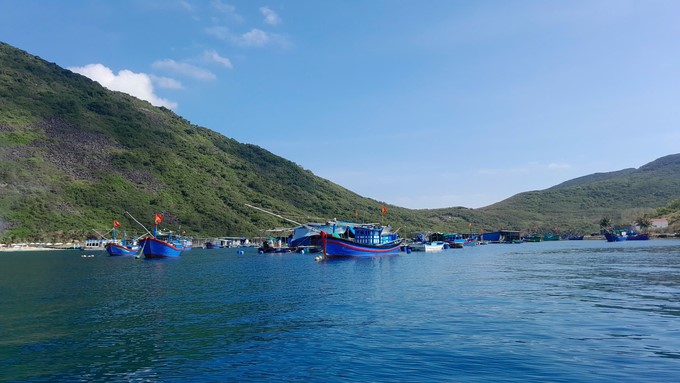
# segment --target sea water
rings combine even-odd
[[[177,259],[147,260],[78,251],[0,252],[0,381],[7,382],[215,382],[230,381],[419,382],[449,381],[462,382],[503,381],[532,382],[655,382],[680,380],[680,240],[652,240],[635,242],[575,241],[490,245],[428,253],[405,253],[373,259],[345,259],[315,262],[315,254],[259,254],[253,249],[242,252],[236,249],[190,250]]]

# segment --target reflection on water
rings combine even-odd
[[[384,381],[499,380],[510,381],[674,381],[680,372],[680,326],[680,241],[648,241],[637,244],[584,241],[479,246],[436,253],[403,254],[376,259],[356,259],[315,262],[312,254],[260,255],[253,251],[238,255],[235,250],[191,250],[178,259],[158,260],[107,257],[81,258],[77,251],[34,253],[3,253],[0,257],[0,286],[4,294],[0,304],[0,357],[2,381],[83,381]]]

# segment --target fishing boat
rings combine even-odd
[[[356,257],[367,258],[395,254],[400,252],[402,241],[395,233],[389,233],[383,234],[383,227],[378,225],[364,225],[366,226],[353,227],[354,238],[344,237],[337,235],[328,235],[324,230],[321,233],[322,250],[325,258],[344,257]]]
[[[628,234],[627,239],[628,241],[635,240],[649,240],[649,234],[645,233],[631,233],[633,234]]]
[[[443,241],[447,243],[450,247],[451,248],[463,248],[466,242],[467,241],[463,238],[462,234],[456,233],[448,233],[443,235]]]
[[[557,241],[561,239],[561,238],[559,235],[551,233],[545,233],[542,238],[543,241]]]
[[[542,241],[542,237],[541,234],[537,233],[533,233],[535,234],[527,234],[523,239],[524,242],[540,242]]]
[[[274,253],[279,254],[293,252],[294,248],[288,246],[284,246],[281,240],[278,240],[272,237],[264,241],[262,245],[258,249],[258,254],[270,254]]]
[[[176,236],[175,237],[171,231],[164,233],[160,233],[157,228],[164,218],[161,214],[156,214],[154,225],[153,235],[141,238],[139,243],[143,254],[145,258],[158,258],[179,257],[184,250],[188,250],[192,248],[190,239]]]
[[[209,241],[207,242],[205,242],[203,246],[204,249],[216,249],[223,248],[224,246],[215,242]]]
[[[157,258],[178,257],[184,249],[184,247],[168,241],[168,239],[147,236],[142,238],[140,241],[140,246],[145,258]]]
[[[614,242],[625,241],[629,238],[628,237],[625,231],[616,231],[605,230],[603,233],[608,243],[609,242]]]
[[[605,228],[601,229],[601,232],[605,237],[608,242],[624,241],[639,240],[649,240],[649,233],[640,233],[636,230],[631,227],[629,230],[620,227],[618,228]]]
[[[324,256],[318,256],[317,260],[336,257],[359,257],[368,258],[398,253],[401,249],[402,240],[391,227],[373,223],[363,224],[333,220],[322,224],[318,223],[300,223],[253,205],[245,204],[249,207],[298,225],[293,231],[289,243],[289,247],[311,252],[322,251]],[[384,217],[386,209],[383,205],[382,211]]]
[[[112,235],[112,241],[106,243],[105,248],[109,256],[117,256],[136,255],[140,248],[134,241],[127,241],[127,235],[124,231],[124,239],[119,242],[116,237],[116,228],[121,226],[117,220],[113,220],[113,227],[111,231]]]
[[[136,255],[139,249],[133,249],[135,248],[125,246],[125,245],[113,242],[108,242],[106,245],[106,250],[110,257],[112,256]]]

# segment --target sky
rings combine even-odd
[[[3,0],[0,6],[0,40],[97,81],[105,86],[168,108],[185,119],[243,143],[255,144],[353,192],[388,204],[417,209],[488,206],[522,192],[545,189],[577,177],[637,167],[680,150],[680,1],[649,0],[426,0],[115,0]]]

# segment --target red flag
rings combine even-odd
[[[384,204],[383,204],[381,208],[382,215],[385,216],[387,211],[387,210]]]
[[[157,225],[161,223],[163,219],[163,215],[158,213],[156,213],[155,216],[155,225]]]
[[[119,222],[117,220],[113,220],[113,226],[115,227],[119,227],[121,226]]]

